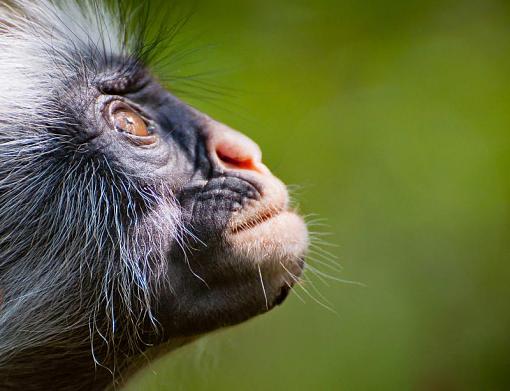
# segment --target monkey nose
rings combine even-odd
[[[207,127],[208,148],[212,158],[221,168],[232,170],[243,170],[254,171],[265,175],[271,173],[268,169],[262,162],[262,154],[258,145],[252,140],[243,134],[230,128],[225,125],[211,119]]]

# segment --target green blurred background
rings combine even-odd
[[[166,65],[173,76],[167,82],[183,99],[254,138],[262,147],[266,164],[289,184],[300,185],[293,194],[310,220],[325,219],[325,225],[312,225],[312,230],[331,234],[319,237],[336,246],[316,243],[318,247],[333,253],[343,269],[339,271],[325,264],[330,261],[315,252],[309,263],[330,276],[365,284],[361,286],[307,273],[305,284],[280,308],[235,328],[216,333],[152,364],[129,385],[130,390],[510,390],[510,3],[496,0],[451,1],[261,0],[256,1],[202,0],[192,18],[175,41],[194,50]],[[334,309],[325,309],[318,301]]]

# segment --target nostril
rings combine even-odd
[[[232,157],[222,153],[221,151],[217,151],[217,155],[220,160],[226,168],[239,169],[252,170],[256,170],[256,166],[251,158],[247,158],[243,159],[239,157]]]
[[[233,169],[258,170],[257,163],[260,163],[260,154],[258,151],[258,147],[253,146],[250,140],[249,144],[242,139],[234,143],[233,140],[225,140],[219,143],[215,146],[216,154],[221,163],[227,168]]]

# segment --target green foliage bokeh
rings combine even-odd
[[[129,384],[127,390],[510,390],[510,169],[510,5],[504,0],[443,1],[265,0],[252,1],[203,0],[175,43],[192,49],[187,56],[165,65],[173,76],[166,81],[189,103],[252,137],[262,147],[266,164],[287,183],[300,186],[295,195],[304,214],[325,218],[329,226],[313,226],[311,230],[332,233],[324,238],[337,247],[322,246],[336,256],[343,269],[340,273],[310,259],[311,264],[328,274],[365,286],[319,279],[308,274],[335,312],[328,311],[300,289],[288,301],[281,307],[242,326],[219,332],[152,364]],[[325,302],[306,282],[304,286],[319,301]],[[164,1],[155,7],[168,7]]]

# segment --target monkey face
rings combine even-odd
[[[224,326],[235,324],[270,309],[284,300],[293,284],[300,278],[304,264],[303,260],[307,247],[307,232],[304,222],[290,207],[287,189],[262,162],[260,149],[252,140],[184,104],[152,80],[146,77],[143,87],[122,95],[102,94],[97,97],[98,122],[105,118],[105,124],[96,142],[102,152],[108,154],[113,162],[139,178],[143,187],[155,183],[163,184],[167,195],[159,198],[160,206],[144,217],[154,232],[166,228],[165,224],[160,225],[161,213],[180,214],[170,232],[158,232],[155,236],[164,239],[162,244],[166,257],[162,288],[156,294],[156,317],[163,326],[166,337],[200,334]]]
[[[304,266],[303,259],[307,246],[307,231],[301,218],[289,208],[288,192],[282,182],[272,175],[261,160],[261,153],[257,145],[245,136],[215,121],[197,113],[193,113],[197,119],[196,137],[201,145],[191,156],[196,163],[197,154],[204,154],[200,161],[206,161],[207,172],[195,166],[192,178],[176,193],[179,203],[184,210],[185,222],[191,232],[188,262],[182,262],[186,255],[181,246],[173,245],[170,260],[180,259],[179,264],[172,263],[171,270],[175,270],[178,304],[165,312],[171,316],[179,311],[180,332],[202,333],[218,327],[237,323],[257,314],[268,310],[285,299],[292,285],[298,280]]]

